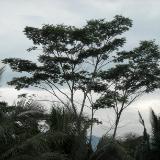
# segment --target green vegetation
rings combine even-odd
[[[17,89],[27,88],[31,86],[44,90],[52,95],[55,100],[53,103],[51,112],[44,110],[44,107],[33,98],[29,99],[24,95],[19,96],[17,104],[10,106],[5,102],[0,102],[0,160],[60,160],[156,160],[160,160],[160,117],[155,114],[152,109],[151,116],[152,134],[149,136],[142,116],[139,111],[140,124],[144,127],[143,136],[138,136],[130,133],[121,139],[117,139],[117,131],[121,116],[127,107],[140,96],[146,93],[150,93],[159,88],[160,84],[160,69],[159,65],[160,53],[159,46],[153,41],[144,41],[140,42],[139,46],[129,51],[121,50],[127,40],[121,35],[125,32],[132,26],[132,21],[128,18],[121,16],[115,16],[113,20],[109,21],[102,19],[88,21],[86,25],[80,28],[74,26],[56,25],[45,25],[40,28],[26,27],[24,31],[25,35],[33,42],[34,46],[28,49],[29,52],[38,50],[42,50],[41,54],[37,56],[37,63],[32,61],[16,58],[3,59],[3,63],[9,65],[13,71],[27,73],[28,76],[16,77],[11,81],[7,83],[13,86]],[[96,150],[92,150],[92,131],[95,123],[103,123],[94,117],[95,111],[104,108],[110,108],[115,114],[115,121],[113,125],[113,134],[109,136],[105,135],[101,138],[97,146]],[[91,111],[90,116],[85,116],[85,111],[86,107]],[[3,69],[0,69],[0,77],[3,73]],[[78,101],[77,100],[77,95],[82,95]]]

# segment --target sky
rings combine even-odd
[[[91,19],[104,18],[107,20],[111,20],[115,15],[122,15],[128,17],[133,20],[133,27],[126,33],[123,35],[127,38],[127,42],[124,48],[129,49],[136,47],[141,40],[155,40],[158,45],[160,42],[160,0],[26,0],[0,0],[0,60],[5,58],[12,57],[24,58],[33,60],[36,59],[36,55],[27,52],[26,49],[32,46],[32,44],[24,35],[23,31],[26,26],[40,27],[44,24],[64,24],[68,25],[81,26],[85,25],[86,21]],[[138,117],[137,110],[139,109],[146,120],[147,125],[149,129],[149,108],[151,107],[155,110],[160,113],[160,95],[159,91],[142,97],[130,107],[122,117],[122,127],[118,128],[120,133],[124,133],[128,131],[134,131],[141,134],[142,128],[138,121]],[[5,82],[10,80],[12,77],[17,75],[11,71],[7,66],[1,84],[0,93],[2,96],[1,98],[11,103],[16,99],[16,95],[20,93],[16,91],[16,90],[5,85],[4,87]],[[105,122],[103,126],[94,127],[96,128],[94,132],[97,135],[102,135],[106,131],[106,127],[108,123],[106,116],[109,111],[101,111],[96,115],[99,117]],[[20,92],[27,92],[25,89]],[[35,91],[29,90],[30,93]]]

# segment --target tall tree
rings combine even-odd
[[[42,48],[42,53],[38,57],[38,63],[27,60],[15,58],[11,58],[3,60],[4,64],[9,64],[11,68],[15,71],[20,72],[26,72],[30,74],[30,76],[17,77],[7,84],[14,85],[18,90],[25,87],[34,86],[45,90],[52,94],[60,102],[65,105],[68,100],[73,109],[75,114],[81,119],[81,117],[88,100],[91,102],[89,96],[95,91],[100,93],[103,90],[107,90],[108,86],[103,84],[97,75],[101,70],[111,68],[115,54],[124,44],[126,40],[122,37],[120,35],[128,30],[132,25],[132,21],[128,18],[120,16],[115,16],[113,20],[107,21],[103,19],[97,20],[92,20],[88,21],[84,27],[78,28],[73,26],[57,25],[44,25],[42,28],[26,27],[24,31],[26,37],[33,41],[34,46],[28,49],[28,51],[34,50]],[[80,91],[83,95],[81,98],[81,102],[76,100],[77,95],[75,94]],[[67,87],[67,94],[63,89]]]
[[[125,109],[140,96],[146,93],[152,92],[160,86],[160,68],[159,64],[160,54],[159,46],[154,43],[156,42],[152,41],[142,41],[139,46],[140,47],[135,48],[132,50],[127,52],[125,51],[118,52],[118,57],[115,58],[115,63],[117,63],[116,66],[111,68],[107,71],[105,70],[100,72],[99,75],[103,81],[106,85],[110,84],[109,90],[104,90],[103,94],[101,94],[100,98],[95,102],[93,106],[95,109],[99,107],[102,108],[112,108],[115,114],[115,120],[114,127],[113,138],[115,138],[117,130],[118,125],[122,114]]]
[[[41,48],[42,52],[38,57],[38,63],[27,60],[15,58],[4,59],[3,62],[10,65],[13,70],[19,72],[26,72],[30,74],[30,76],[17,77],[7,84],[14,85],[18,89],[31,86],[34,86],[47,91],[55,97],[58,101],[67,106],[65,102],[69,102],[75,114],[79,119],[77,122],[77,130],[80,130],[80,120],[86,106],[90,103],[92,113],[92,123],[94,118],[94,111],[100,108],[113,108],[116,116],[115,121],[115,126],[113,136],[115,138],[117,129],[122,112],[139,96],[146,92],[150,92],[159,87],[159,66],[158,62],[160,57],[160,53],[157,45],[152,41],[145,41],[140,43],[140,46],[128,52],[119,50],[124,44],[126,40],[120,35],[127,31],[132,25],[132,21],[128,18],[120,16],[115,16],[113,20],[107,21],[103,19],[97,20],[89,20],[86,25],[80,28],[72,26],[58,25],[44,25],[42,28],[26,27],[24,32],[29,39],[33,41],[34,46],[28,49],[28,51],[36,50]],[[78,93],[82,93],[81,100],[77,100]],[[99,99],[95,98],[94,93],[98,94]],[[91,125],[91,137],[92,135],[92,129],[93,123]]]

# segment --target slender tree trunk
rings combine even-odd
[[[84,108],[87,95],[87,91],[86,93],[85,91],[84,96],[81,108],[80,112],[77,118],[77,130],[79,135],[81,132],[81,125],[82,121],[81,123],[83,112],[83,110]]]
[[[91,120],[90,133],[89,144],[91,145],[92,140],[93,128],[93,122],[94,114],[94,110],[92,106]]]
[[[124,100],[120,109],[120,110],[115,113],[116,115],[115,126],[112,138],[113,138],[114,141],[116,136],[118,126],[119,124],[120,118],[124,109],[125,99]],[[126,96],[126,92],[125,91],[124,98]]]
[[[120,115],[119,113],[116,117],[114,130],[112,138],[113,138],[114,141],[116,136],[116,135],[119,122],[120,118],[121,113]]]
[[[82,103],[82,104],[79,115],[78,122],[78,128],[79,126],[78,131],[80,134],[81,120],[81,119],[85,105],[86,100],[87,96],[87,95],[90,90],[88,87],[85,93],[84,91],[84,97]],[[93,73],[92,80],[91,78],[91,83],[93,83],[95,77],[95,73],[96,73],[99,61],[98,56],[97,59]],[[93,129],[93,125],[91,123],[91,125]]]

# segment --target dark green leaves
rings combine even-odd
[[[100,98],[96,100],[96,101],[92,107],[95,109],[106,108],[113,108],[117,107],[118,104],[123,103],[127,103],[128,99],[128,97],[125,97],[117,92],[109,90],[107,90]]]
[[[116,51],[123,46],[126,40],[118,35],[120,35],[124,32],[128,30],[132,25],[132,21],[129,19],[122,16],[115,16],[112,21],[107,21],[103,19],[97,20],[92,20],[88,21],[84,27],[78,28],[73,26],[59,25],[44,25],[40,28],[30,27],[27,26],[24,30],[25,35],[31,40],[33,41],[34,46],[28,49],[28,51],[36,50],[38,46],[42,47],[42,54],[38,56],[39,65],[36,64],[30,61],[16,58],[11,58],[3,60],[4,64],[9,64],[14,71],[21,72],[27,72],[32,75],[29,77],[14,78],[9,84],[11,85],[15,85],[18,89],[31,86],[29,85],[37,85],[49,80],[51,83],[65,85],[67,82],[70,86],[72,82],[74,84],[73,88],[76,89],[89,90],[87,89],[95,90],[98,92],[105,88],[102,84],[95,82],[93,83],[93,74],[96,79],[94,72],[98,69],[98,65],[110,60],[112,52]],[[97,61],[96,70],[93,69],[95,64],[93,64],[87,68],[88,63],[85,63],[89,60]],[[86,86],[90,83],[92,83],[89,88]]]
[[[115,16],[113,20],[109,22],[105,21],[104,19],[96,20],[92,20],[88,21],[87,25],[84,27],[84,31],[87,36],[85,36],[89,39],[87,40],[91,43],[89,44],[94,43],[98,46],[100,46],[102,41],[109,39],[111,39],[118,35],[120,35],[128,30],[132,25],[132,21],[128,18],[122,17],[124,16],[117,16],[119,15]]]
[[[9,58],[2,61],[2,62],[6,64],[9,64],[14,71],[21,72],[25,71],[26,72],[30,72],[28,73],[35,71],[37,69],[37,65],[34,63],[28,60],[25,60],[17,58]]]

